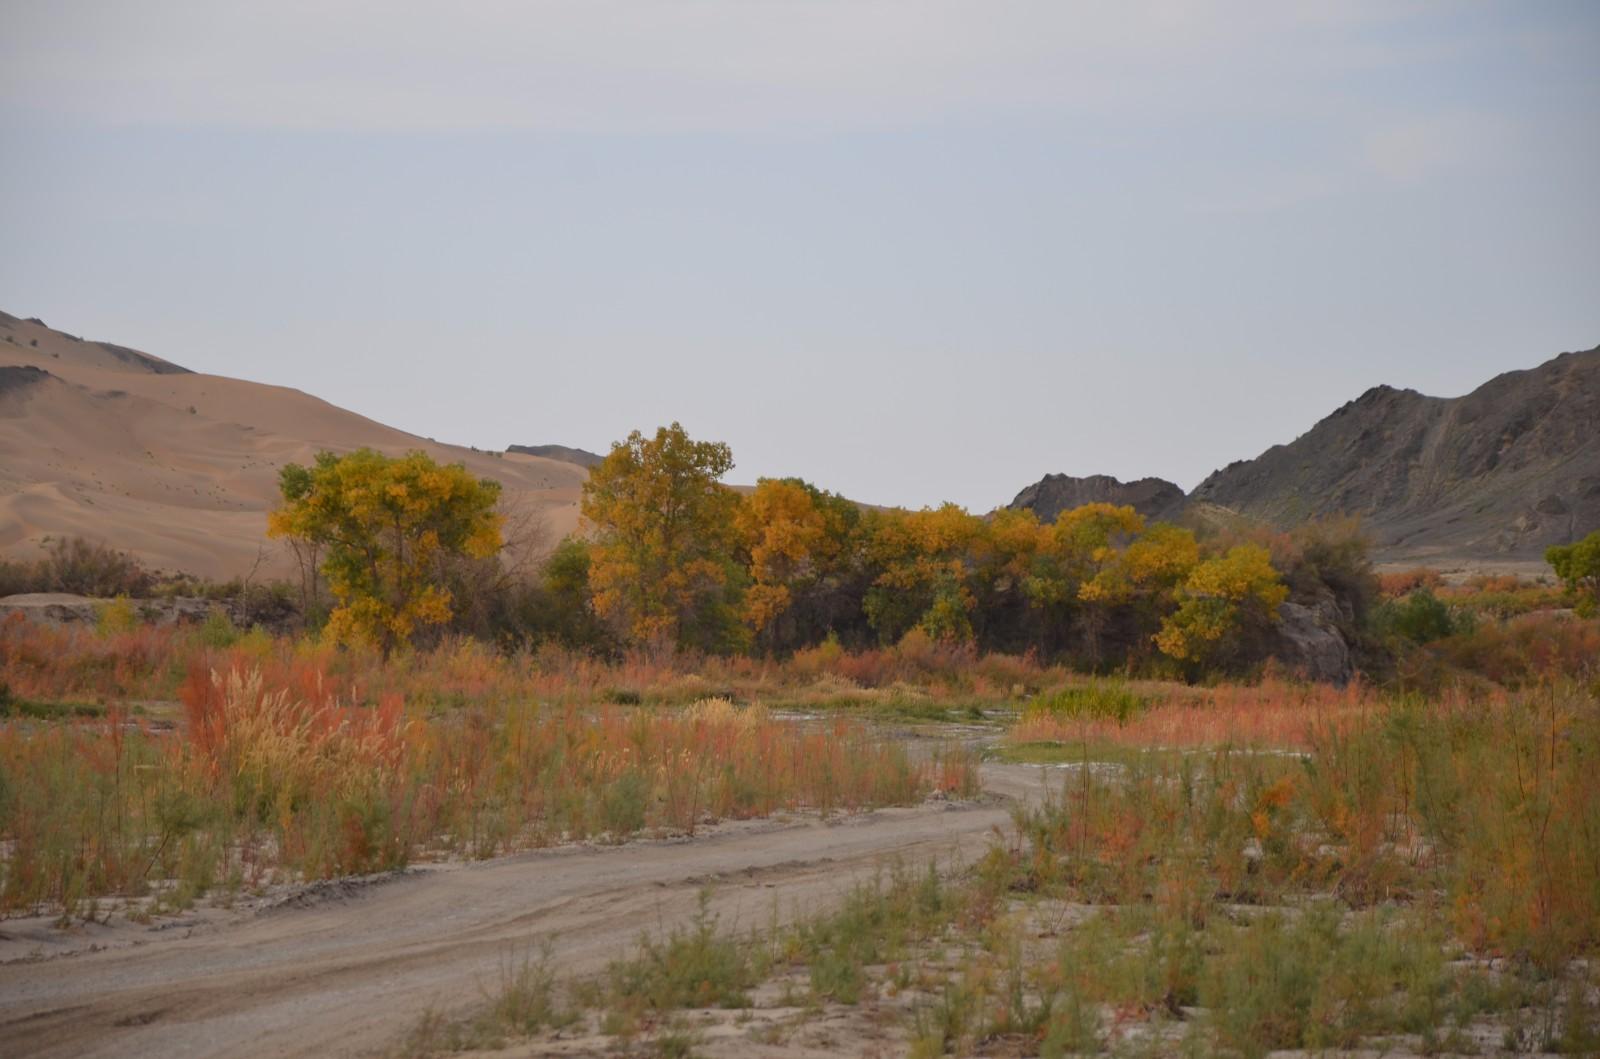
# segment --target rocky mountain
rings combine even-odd
[[[1149,521],[1172,520],[1182,509],[1185,502],[1185,492],[1172,482],[1157,478],[1147,478],[1125,483],[1114,477],[1103,475],[1076,477],[1060,474],[1047,474],[1044,478],[1022,490],[1008,507],[1015,509],[1032,509],[1043,522],[1053,521],[1060,512],[1091,503],[1108,503],[1131,506]]]
[[[563,461],[588,469],[602,463],[603,457],[587,450],[554,444],[544,445],[512,445],[507,448],[506,452]]]
[[[1501,374],[1463,397],[1441,398],[1379,385],[1333,412],[1300,438],[1213,473],[1191,495],[1191,503],[1210,504],[1283,527],[1320,515],[1360,515],[1381,559],[1423,562],[1446,558],[1535,559],[1551,544],[1566,543],[1600,527],[1600,347],[1585,352],[1565,353],[1535,368]]]

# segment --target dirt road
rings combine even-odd
[[[1009,799],[1034,797],[1041,789],[1040,770],[1014,766],[984,766],[985,800],[975,805],[928,804],[826,821],[747,821],[697,839],[543,851],[472,864],[423,869],[368,886],[313,889],[302,902],[253,914],[231,914],[185,932],[125,926],[117,947],[48,959],[18,959],[0,964],[0,1056],[158,1056],[341,1055],[380,1052],[428,1009],[449,1011],[473,1004],[498,983],[507,960],[549,936],[563,975],[599,970],[645,930],[685,921],[694,912],[701,889],[713,886],[713,908],[726,924],[764,925],[772,915],[817,910],[890,860],[968,859],[982,851],[993,829],[1009,824]]]

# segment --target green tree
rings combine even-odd
[[[594,610],[589,580],[591,544],[580,537],[570,536],[561,541],[546,558],[535,577],[516,582],[505,595],[505,612],[498,624],[503,643],[524,645],[553,641],[568,647],[609,653],[614,644],[609,627]]]
[[[446,582],[446,564],[453,559],[490,557],[500,550],[502,517],[495,512],[501,486],[492,480],[473,478],[461,464],[441,465],[420,450],[395,459],[366,448],[342,456],[321,451],[310,468],[291,463],[280,471],[281,506],[269,514],[268,535],[315,543],[322,553],[321,569],[338,603],[329,618],[325,633],[340,642],[369,642],[386,652],[411,640],[420,627],[441,625],[451,620],[453,599]]]
[[[1565,585],[1579,615],[1592,618],[1600,609],[1600,530],[1595,530],[1581,540],[1569,545],[1553,546],[1546,551],[1545,559]]]
[[[957,505],[948,502],[938,508],[913,511],[899,509],[877,512],[867,521],[869,559],[880,571],[863,603],[869,623],[883,642],[895,642],[916,626],[935,639],[970,641],[974,633],[971,616],[978,603],[969,583],[974,567],[974,546],[983,534],[984,522]]]
[[[589,578],[596,610],[629,638],[652,645],[673,644],[723,651],[737,645],[742,635],[735,606],[740,572],[734,557],[738,495],[718,481],[734,466],[731,451],[725,443],[692,440],[677,422],[648,438],[636,430],[592,470],[584,487],[581,510],[595,537],[590,556]]]

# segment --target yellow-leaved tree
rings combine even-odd
[[[1268,549],[1256,544],[1243,544],[1195,564],[1176,591],[1177,609],[1165,617],[1155,639],[1160,651],[1193,669],[1224,663],[1240,649],[1249,633],[1263,631],[1277,620],[1277,609],[1289,594],[1272,562]]]
[[[649,645],[675,644],[722,651],[734,645],[742,633],[732,598],[740,571],[733,557],[738,495],[718,481],[734,464],[726,443],[693,441],[677,422],[648,438],[636,430],[591,471],[583,490],[581,512],[595,535],[590,555],[589,581],[595,609],[625,636]]]
[[[914,511],[895,509],[873,513],[869,521],[868,559],[881,570],[863,602],[868,621],[884,642],[897,642],[909,629],[918,628],[934,639],[967,642],[975,636],[970,615],[978,603],[968,582],[973,570],[973,546],[983,533],[984,522],[957,505],[948,502],[937,508]]]
[[[1132,590],[1119,561],[1124,547],[1145,530],[1145,520],[1130,506],[1105,503],[1091,503],[1060,513],[1051,531],[1051,549],[1070,584],[1076,584],[1076,598],[1079,605],[1078,623],[1088,664],[1093,667],[1100,665],[1102,640],[1112,611],[1127,601]]]
[[[746,623],[769,650],[783,646],[778,628],[798,603],[815,602],[830,575],[836,575],[849,548],[851,531],[859,517],[856,507],[844,499],[819,490],[800,479],[760,479],[754,491],[742,499],[736,515],[736,528],[748,555],[749,584],[744,593],[743,614]]]
[[[441,465],[420,450],[394,459],[367,448],[342,455],[321,451],[311,467],[289,464],[280,471],[281,506],[269,514],[269,536],[315,543],[323,556],[321,569],[337,602],[324,633],[339,642],[366,642],[380,647],[386,654],[410,640],[420,627],[442,625],[452,618],[452,596],[445,584],[446,565],[453,559],[491,557],[502,547],[502,518],[496,511],[501,486],[493,480],[474,478],[461,464]]]

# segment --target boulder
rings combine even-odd
[[[1273,656],[1288,669],[1308,680],[1343,685],[1354,675],[1350,647],[1340,630],[1340,611],[1334,603],[1327,601],[1311,606],[1290,602],[1280,604]]]

